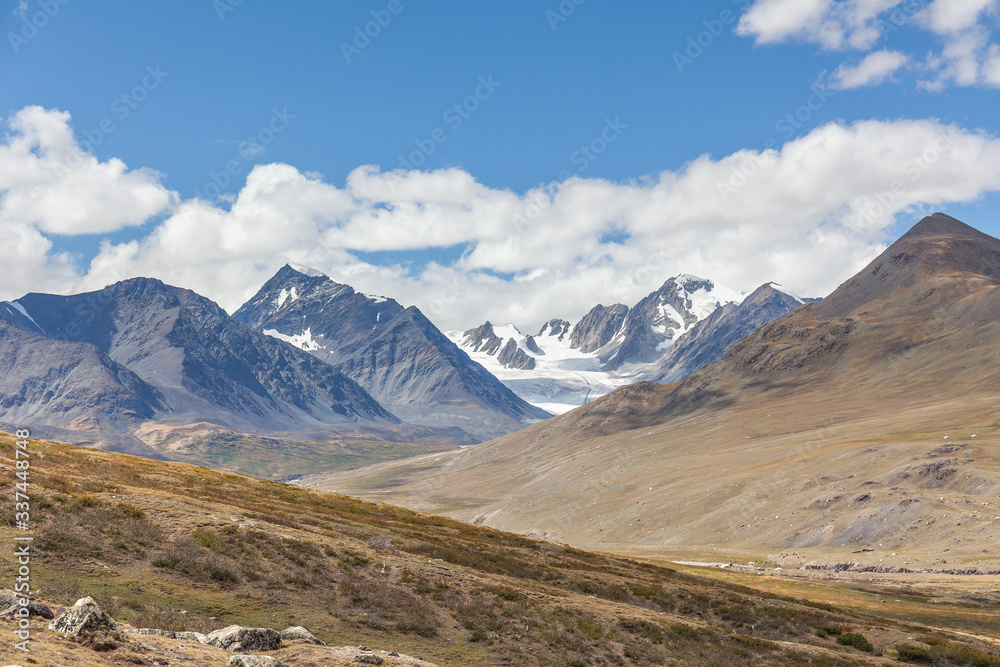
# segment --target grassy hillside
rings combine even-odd
[[[1000,649],[988,638],[949,632],[794,596],[776,594],[622,558],[609,557],[385,505],[182,464],[170,464],[58,444],[32,442],[32,508],[38,557],[32,571],[40,598],[64,605],[91,594],[111,616],[137,627],[205,631],[234,623],[279,628],[301,624],[332,645],[368,645],[420,657],[441,665],[627,665],[699,664],[843,665],[896,663],[897,656],[924,656],[940,665],[1000,665]],[[97,654],[83,645],[77,651],[79,664],[153,664],[153,659],[124,646]],[[13,481],[13,438],[0,436],[1,472]],[[0,514],[4,539],[12,543],[13,507],[6,501]],[[3,550],[3,586],[13,583],[12,549]],[[223,658],[208,656],[184,664],[225,664]],[[0,660],[18,661],[9,646],[2,645]],[[282,657],[289,666],[319,664],[296,659]],[[43,632],[38,641],[57,642]]]

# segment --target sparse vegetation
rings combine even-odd
[[[632,560],[591,553],[394,507],[252,478],[39,442],[32,468],[38,508],[37,573],[41,594],[63,605],[92,594],[111,616],[139,627],[205,631],[233,623],[270,626],[305,625],[328,643],[388,645],[447,664],[511,664],[660,665],[672,658],[691,664],[849,665],[855,649],[874,650],[855,629],[872,621],[851,610],[793,600]],[[935,631],[920,637],[933,661],[943,665],[1000,665],[989,649]],[[777,642],[807,643],[835,637],[823,647],[843,654],[843,660],[806,655]],[[108,645],[105,652],[130,665],[130,647]],[[918,654],[896,649],[901,660],[920,661]]]

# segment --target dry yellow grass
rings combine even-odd
[[[397,508],[182,464],[173,464],[37,441],[31,445],[37,558],[31,573],[42,598],[64,606],[89,593],[115,618],[135,626],[204,631],[235,623],[276,628],[302,624],[333,646],[358,646],[419,656],[439,665],[515,664],[519,665],[730,664],[816,665],[887,664],[894,661],[893,647],[918,631],[923,645],[953,656],[958,649],[1000,665],[1000,653],[984,641],[945,630],[931,630],[868,612],[759,591],[621,557],[601,555]],[[143,639],[148,648],[128,642],[111,651],[96,652],[81,643],[60,639],[38,628],[35,660],[44,665],[224,664],[224,653],[167,639]],[[289,667],[341,664],[318,649],[295,646],[277,654]],[[869,636],[878,655],[839,644],[825,628]],[[0,474],[12,474],[11,438],[0,436]],[[9,581],[14,567],[10,552],[3,552],[2,576]],[[9,646],[0,646],[0,660],[17,661]],[[13,529],[0,531],[10,541]]]

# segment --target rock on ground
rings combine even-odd
[[[208,633],[205,643],[230,651],[235,651],[255,652],[276,650],[282,647],[282,639],[278,631],[266,628],[252,628],[234,625]]]
[[[11,591],[3,590],[0,593],[0,617],[11,617],[20,607],[20,602],[21,596]],[[29,617],[41,617],[45,619],[52,619],[54,615],[50,608],[41,603],[29,600],[27,606]]]
[[[227,667],[284,667],[283,663],[271,657],[266,656],[236,655],[231,657],[227,663]]]
[[[139,628],[132,630],[128,630],[128,632],[141,635],[150,635],[161,636],[173,639],[176,638],[176,632],[158,629],[144,628]]]
[[[307,641],[315,645],[326,646],[326,643],[320,640],[311,633],[305,628],[301,626],[293,626],[279,632],[281,639],[287,642],[292,642],[300,640]]]
[[[49,623],[49,629],[54,631],[77,636],[83,630],[96,630],[100,628],[117,628],[116,623],[101,610],[93,598],[87,597],[77,601],[74,606]]]

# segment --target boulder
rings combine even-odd
[[[150,635],[161,636],[173,639],[176,638],[176,632],[172,631],[158,629],[144,628],[138,628],[140,629],[128,630],[126,631],[128,632],[141,635]]]
[[[8,590],[4,590],[0,592],[0,617],[13,617],[14,613],[20,608],[20,601],[22,597],[18,594]],[[45,619],[52,619],[54,615],[50,608],[36,601],[29,600],[26,606],[28,610],[29,617],[41,617]]]
[[[261,628],[252,628],[233,625],[222,629],[214,631],[208,634],[205,643],[233,652],[255,652],[276,650],[281,648],[282,640],[279,632],[273,629]]]
[[[283,663],[271,657],[267,656],[236,655],[231,657],[227,663],[227,667],[284,667]]]
[[[50,622],[48,626],[50,630],[75,636],[84,630],[97,630],[101,628],[116,628],[117,624],[101,610],[93,598],[87,597],[79,600],[61,615]]]
[[[325,646],[328,645],[316,637],[302,626],[293,626],[279,632],[281,639],[286,642],[305,641],[316,645]]]
[[[192,641],[196,641],[202,644],[207,643],[207,636],[204,634],[196,632],[183,631],[175,633],[175,638],[179,640]]]

